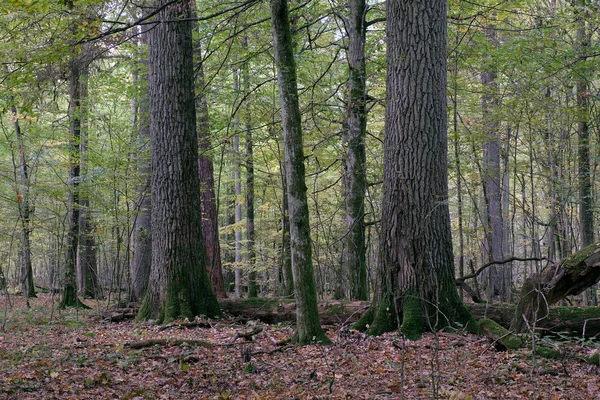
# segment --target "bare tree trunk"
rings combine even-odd
[[[196,98],[196,107],[198,118],[198,129],[199,151],[198,168],[200,181],[202,216],[202,229],[206,251],[206,259],[207,269],[213,290],[217,298],[228,298],[224,283],[219,236],[217,202],[215,192],[214,169],[212,158],[209,154],[211,149],[208,106],[206,99],[206,82],[204,72],[204,65],[201,52],[200,43],[195,42],[195,57],[198,64],[197,71],[196,84],[200,92]]]
[[[287,0],[270,0],[270,6],[275,59],[278,71],[278,79],[283,127],[283,139],[285,152],[287,188],[289,212],[292,265],[297,306],[297,323],[295,339],[298,343],[331,343],[322,330],[319,319],[313,269],[308,204],[306,191],[304,158],[301,119],[298,96],[295,64]]]
[[[578,134],[578,158],[579,200],[579,215],[581,242],[581,246],[584,247],[594,242],[594,220],[593,209],[594,203],[593,199],[590,163],[589,112],[589,77],[587,71],[579,71],[577,81]],[[589,39],[585,19],[585,2],[581,0],[577,6],[581,9],[576,11],[578,27],[577,34],[577,40],[578,50],[581,55],[585,55],[589,50]],[[593,305],[597,304],[597,297],[595,289],[584,292],[583,297],[583,301],[584,305]]]
[[[146,87],[147,79],[140,79],[137,69],[133,75],[133,84],[139,88],[139,97],[134,101],[132,113],[133,117],[133,126],[137,132],[136,167],[139,177],[137,191],[137,198],[133,206],[132,237],[132,255],[130,267],[131,293],[131,300],[138,301],[142,300],[148,288],[152,259],[151,192],[150,128],[149,101],[148,88]],[[147,32],[142,32],[140,36],[140,44],[147,45]]]
[[[351,299],[366,300],[368,296],[366,258],[364,214],[365,216],[366,170],[365,141],[367,116],[366,105],[367,92],[366,85],[366,73],[364,48],[366,39],[366,0],[349,0],[349,6],[350,14],[346,23],[349,41],[348,48],[348,63],[349,69],[347,114],[344,132],[344,143],[346,150],[344,178],[344,184],[347,231],[344,242],[343,265],[349,278]]]
[[[72,307],[83,304],[77,299],[76,276],[77,253],[79,241],[80,191],[80,158],[81,120],[82,116],[81,109],[81,60],[75,57],[70,60],[69,109],[70,125],[69,134],[69,172],[68,225],[66,244],[65,275],[63,296],[60,304],[60,308]]]
[[[457,322],[464,324],[473,322],[455,287],[453,250],[448,202],[447,161],[446,47],[447,25],[446,18],[447,4],[445,0],[429,1],[426,7],[420,0],[387,0],[387,69],[382,214],[381,261],[385,277],[381,302],[369,331],[375,335],[401,327],[409,339],[418,338],[424,330],[434,331]]]
[[[249,103],[251,99],[246,99],[246,114],[245,118],[246,148],[245,162],[246,170],[246,238],[247,258],[248,278],[248,298],[258,297],[258,290],[256,278],[257,274],[256,267],[255,238],[254,197],[255,199],[254,186],[254,172],[253,143],[251,118]],[[246,62],[243,67],[243,72],[244,92],[249,94],[250,84],[250,76]],[[242,46],[245,52],[248,47],[247,38],[242,38]]]
[[[19,122],[17,110],[15,105],[11,103],[10,110],[12,116],[19,156],[19,172],[17,196],[17,201],[21,225],[21,250],[22,254],[21,265],[21,280],[23,293],[27,300],[27,305],[29,305],[28,297],[36,297],[33,276],[33,271],[31,257],[31,250],[30,237],[32,229],[31,224],[32,209],[30,203],[30,179],[24,141]]]
[[[99,282],[97,272],[97,263],[95,237],[94,238],[93,227],[92,214],[89,208],[89,196],[85,188],[80,191],[79,210],[79,245],[77,251],[77,263],[78,293],[85,298],[102,298],[103,294]],[[86,175],[87,159],[88,135],[86,127],[82,124],[80,135],[79,151],[80,165],[80,173],[84,181]],[[81,70],[80,89],[82,102],[84,108],[88,97],[88,88],[89,70],[87,66]],[[88,110],[83,110],[84,116]]]
[[[159,322],[169,322],[178,318],[193,318],[198,315],[219,316],[221,312],[207,275],[205,260],[205,251],[202,234],[200,187],[198,172],[198,140],[196,130],[196,114],[194,86],[192,29],[190,2],[186,0],[177,1],[172,4],[167,0],[158,0],[154,5],[163,8],[156,18],[156,24],[148,35],[148,76],[150,92],[150,123],[152,154],[152,266],[149,288],[140,308],[138,319],[155,319]]]
[[[234,159],[233,168],[233,172],[235,195],[235,279],[235,297],[240,299],[243,295],[242,284],[242,264],[243,260],[242,253],[242,232],[240,225],[242,218],[242,205],[240,201],[242,195],[241,176],[241,155],[239,145],[239,116],[237,114],[233,116],[233,127],[234,131],[233,140],[233,152]],[[238,94],[240,89],[239,84],[239,69],[233,68],[233,87],[234,93]]]

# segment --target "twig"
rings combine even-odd
[[[151,347],[156,345],[165,346],[163,345],[179,346],[185,344],[190,345],[194,345],[203,347],[211,349],[213,345],[207,341],[199,340],[175,339],[149,339],[136,342],[127,343],[125,346],[134,349],[139,349],[147,347]]]

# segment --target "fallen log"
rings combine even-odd
[[[548,316],[550,306],[570,295],[577,295],[600,281],[600,242],[596,242],[571,255],[560,262],[547,268],[539,274],[535,274],[526,279],[521,290],[520,298],[511,327],[517,332],[523,331],[536,320],[540,320]]]
[[[249,320],[259,320],[265,323],[271,324],[284,323],[295,323],[296,319],[296,306],[294,301],[283,299],[261,298],[253,298],[251,299],[224,299],[219,302],[222,310],[234,316],[240,317]],[[368,308],[371,303],[362,301],[330,301],[318,303],[318,308],[321,324],[326,325],[350,324],[358,320]]]
[[[600,334],[600,308],[592,307],[583,307],[557,306],[549,308],[549,312],[544,318],[539,318],[531,323],[529,327],[535,327],[537,332],[546,333],[555,333],[564,332],[570,335],[589,338]],[[505,328],[510,328],[515,315],[516,306],[512,304],[466,304],[474,318],[480,320],[486,318],[492,319]]]

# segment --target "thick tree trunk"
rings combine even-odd
[[[348,37],[348,64],[349,68],[348,97],[346,125],[344,131],[344,143],[346,150],[344,177],[344,184],[347,232],[344,240],[343,267],[348,275],[351,299],[366,300],[368,296],[366,258],[364,215],[364,198],[366,191],[366,157],[365,153],[366,117],[366,101],[367,95],[365,57],[364,48],[366,37],[366,5],[365,0],[349,0],[349,6],[350,14],[347,21]]]
[[[304,155],[300,113],[296,77],[296,67],[294,58],[287,0],[270,0],[275,59],[277,66],[283,128],[283,139],[285,152],[287,189],[289,211],[292,267],[297,305],[297,327],[295,339],[301,344],[315,342],[326,343],[330,342],[320,326],[317,307],[317,298],[314,280],[308,206],[305,181]]]
[[[29,170],[25,150],[25,145],[19,122],[16,106],[14,104],[9,108],[12,116],[19,156],[19,172],[17,198],[17,202],[20,216],[21,228],[21,250],[22,254],[21,263],[21,278],[23,294],[27,297],[36,297],[35,290],[31,257],[31,247],[30,238],[32,229],[31,224],[32,209],[30,205],[30,185]]]
[[[600,242],[597,242],[577,252],[555,265],[549,267],[539,275],[535,274],[526,280],[521,290],[521,297],[519,301],[512,325],[516,332],[526,329],[527,325],[533,326],[535,322],[548,315],[549,306],[553,305],[567,296],[580,294],[586,289],[600,281]]]
[[[228,298],[224,283],[219,236],[217,204],[216,203],[213,161],[209,154],[211,148],[210,139],[208,105],[206,99],[204,69],[199,43],[196,43],[195,53],[198,64],[197,88],[201,89],[196,98],[196,106],[198,118],[198,129],[199,151],[198,167],[200,183],[202,216],[202,230],[206,252],[206,265],[213,290],[217,298]]]
[[[200,190],[198,171],[198,143],[196,131],[196,117],[193,66],[192,28],[190,2],[182,0],[169,5],[167,0],[155,2],[156,7],[165,7],[156,18],[157,25],[149,32],[149,58],[150,117],[152,156],[152,267],[149,287],[138,316],[139,319],[155,319],[159,322],[168,322],[178,318],[193,318],[198,315],[220,316],[220,310],[206,273],[205,252],[202,236]]]
[[[409,338],[416,338],[425,330],[436,330],[457,322],[465,324],[473,321],[458,295],[454,279],[454,265],[447,194],[446,37],[446,0],[436,0],[426,4],[416,0],[388,0],[387,5],[387,73],[382,214],[381,260],[385,279],[382,285],[383,295],[378,312],[369,331],[376,334],[401,327]]]

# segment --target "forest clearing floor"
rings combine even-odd
[[[563,360],[550,360],[533,356],[531,350],[497,352],[485,337],[456,333],[427,334],[419,341],[403,340],[396,332],[374,338],[339,326],[328,327],[328,335],[335,344],[330,346],[311,345],[302,347],[277,344],[294,333],[290,325],[236,324],[233,319],[211,322],[212,327],[183,328],[176,325],[167,328],[148,323],[129,321],[117,323],[101,321],[97,309],[56,311],[57,298],[42,294],[31,300],[32,308],[26,309],[22,296],[11,296],[12,307],[3,308],[0,322],[6,322],[0,333],[0,399],[401,399],[596,399],[600,398],[600,367],[583,362],[578,355],[589,355],[599,344],[572,341],[560,343]],[[167,344],[132,349],[129,344],[151,339],[168,339]],[[181,342],[174,343],[176,339],[209,342],[212,347]],[[236,337],[254,329],[253,342]],[[88,305],[97,308],[99,303],[87,301]]]

